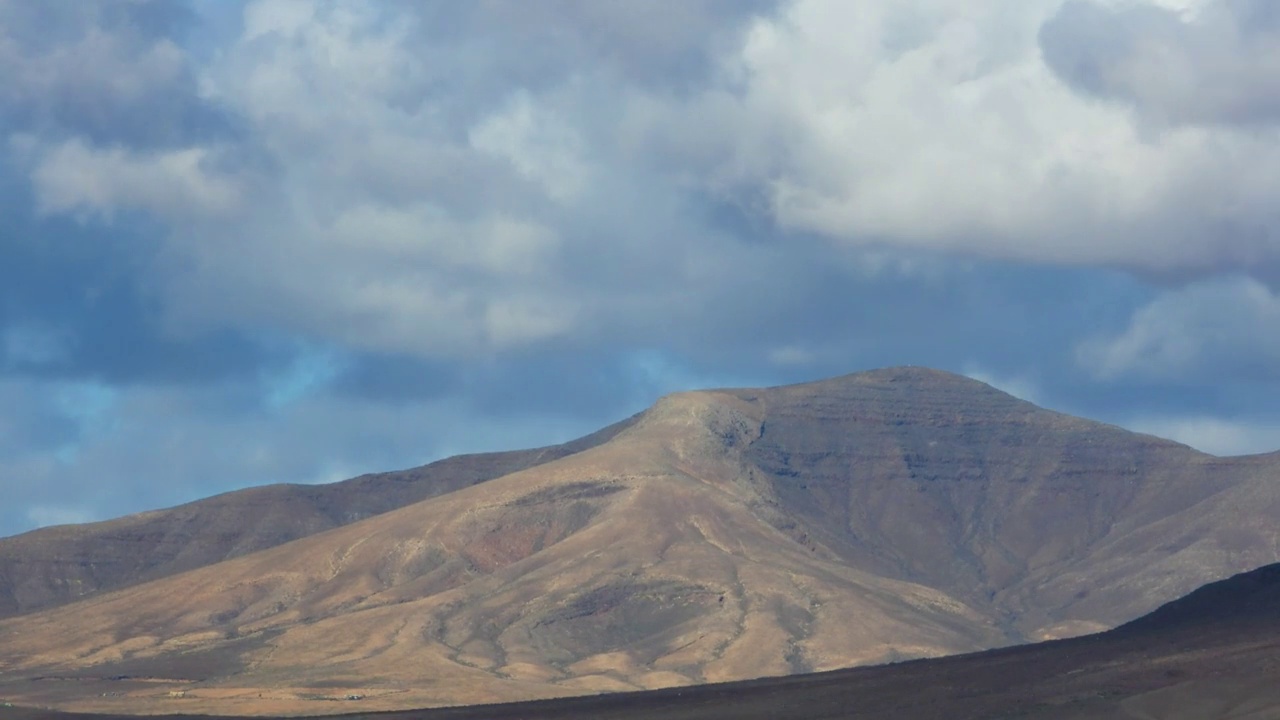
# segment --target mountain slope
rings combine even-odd
[[[371,474],[327,485],[272,485],[235,491],[164,510],[146,512],[104,522],[44,528],[0,540],[0,618],[54,607],[102,592],[152,580],[271,547],[578,452],[610,439],[632,421],[626,420],[569,443],[537,449],[455,456],[410,470]]]
[[[1274,456],[1217,459],[1173,442],[1042,409],[974,381],[924,368],[898,368],[766,391],[735,391],[735,395],[759,406],[767,420],[744,454],[784,514],[814,542],[851,564],[895,578],[923,582],[996,614],[1014,642],[1089,632],[1130,619],[1209,580],[1276,560],[1279,533],[1266,509],[1276,510],[1280,464]]]
[[[974,720],[1011,717],[1038,720],[1270,720],[1280,716],[1280,685],[1274,681],[1280,668],[1280,565],[1272,565],[1205,586],[1123,627],[1099,635],[961,656],[876,667],[665,691],[413,713],[413,720],[641,720]],[[387,715],[378,720],[407,720],[407,716]]]
[[[1210,580],[1277,559],[1272,521],[1280,507],[1275,457],[1219,459],[1173,443],[1040,409],[966,378],[909,367],[784,388],[683,393],[666,398],[608,441],[576,454],[258,553],[0,624],[0,692],[42,703],[98,710],[284,713],[347,710],[315,699],[356,693],[365,707],[385,709],[691,684],[954,653],[1117,624]],[[187,693],[177,707],[163,694],[170,689]]]
[[[1011,716],[1028,720],[1268,720],[1280,716],[1280,686],[1274,680],[1280,661],[1280,565],[1273,565],[1204,587],[1122,628],[1098,635],[961,656],[815,674],[636,693],[622,693],[526,703],[464,707],[406,713],[349,715],[350,720],[975,720]],[[10,707],[14,720],[124,720],[119,717],[77,715]]]

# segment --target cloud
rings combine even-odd
[[[1104,4],[1090,0],[1070,0],[1041,28],[1040,39],[1046,62],[1065,81],[1085,92],[1132,106],[1139,115],[1163,124],[1210,124],[1273,125],[1280,121],[1280,9],[1265,0],[1223,0],[1180,11],[1146,4]]]
[[[815,353],[803,347],[795,345],[785,345],[768,350],[767,359],[771,364],[783,366],[802,366],[810,364],[815,360]]]
[[[1041,53],[1040,38],[1045,34],[1075,52],[1089,53],[1051,25],[1061,3],[1054,0],[1014,3],[863,2],[850,3],[798,0],[774,17],[757,18],[743,43],[722,55],[720,79],[688,103],[648,97],[633,102],[657,155],[699,189],[769,214],[783,229],[815,233],[843,245],[917,248],[1023,261],[1115,267],[1168,275],[1209,275],[1226,269],[1273,274],[1280,252],[1274,204],[1280,186],[1274,136],[1216,128],[1169,128],[1153,133],[1122,105],[1107,104],[1063,82]]]
[[[798,277],[821,265],[864,283],[875,267],[919,267],[952,274],[976,257],[1038,264],[1119,267],[1180,278],[1234,271],[1268,280],[1280,266],[1275,200],[1280,193],[1280,147],[1268,137],[1219,128],[1167,128],[1153,135],[1125,106],[1098,102],[1090,89],[1061,81],[1059,55],[1071,51],[1110,67],[1067,22],[1078,13],[1112,11],[1058,0],[960,5],[930,1],[648,4],[563,2],[536,14],[520,3],[391,4],[261,1],[246,3],[242,18],[201,66],[176,40],[175,21],[131,24],[94,4],[65,37],[12,54],[23,68],[81,48],[94,33],[147,79],[228,120],[235,133],[156,145],[64,124],[25,128],[32,188],[44,213],[109,224],[127,208],[163,225],[153,246],[121,249],[147,271],[164,332],[176,337],[221,332],[272,332],[376,354],[439,358],[484,358],[553,342],[598,347],[628,337],[635,348],[668,341],[693,345],[712,327],[739,327],[781,299],[752,276]],[[144,81],[123,77],[110,89],[111,106],[141,112],[158,102]],[[1180,26],[1208,22],[1209,8],[1186,20],[1166,9],[1143,8]],[[768,337],[772,347],[808,347],[813,338]],[[59,64],[36,78],[72,75]],[[7,102],[25,108],[36,101],[16,94]],[[140,127],[123,109],[114,123]]]
[[[0,357],[6,365],[14,366],[31,365],[45,365],[61,363],[68,359],[69,351],[67,347],[68,340],[63,332],[43,324],[28,322],[14,324],[4,329],[0,336]]]
[[[485,119],[469,132],[470,143],[475,149],[508,160],[522,176],[540,184],[551,198],[564,202],[579,196],[589,177],[583,155],[582,141],[571,132],[568,120],[544,113],[545,109],[535,107],[526,94],[516,93],[508,108]]]
[[[390,402],[329,392],[322,376],[327,372],[321,361],[303,362],[281,375],[195,387],[174,385],[138,386],[107,391],[102,386],[62,381],[0,381],[0,482],[4,483],[6,502],[0,513],[0,527],[6,531],[42,525],[110,517],[137,510],[174,505],[228,489],[275,482],[327,482],[373,471],[410,467],[446,455],[541,445],[582,434],[604,424],[605,418],[570,418],[550,413],[512,413],[500,418],[484,417],[466,398],[454,396]]]
[[[1142,403],[1152,416],[1223,417],[1267,403],[1273,288],[1280,279],[1280,151],[1266,101],[1269,19],[1247,22],[1246,4],[1195,0],[1101,5],[1057,0],[696,2],[585,0],[384,3],[319,1],[0,3],[0,319],[0,377],[12,409],[0,416],[14,443],[0,443],[3,478],[26,478],[12,523],[30,522],[21,508],[60,505],[41,485],[88,494],[109,511],[178,501],[238,484],[315,479],[416,462],[442,452],[564,439],[640,409],[657,393],[703,384],[774,384],[908,362],[971,372],[1019,394],[1080,401],[1073,411],[1108,416]],[[1146,84],[1140,71],[1159,47],[1191,66],[1183,76]],[[97,407],[79,388],[101,386],[115,394],[96,417],[67,413],[66,400]],[[1217,72],[1233,76],[1198,116],[1187,103]],[[1224,368],[1254,384],[1217,393],[1215,374]]]
[[[1118,267],[1192,278],[1231,269],[1265,278],[1280,266],[1275,200],[1280,193],[1280,147],[1264,137],[1200,128],[1174,128],[1153,137],[1129,113],[1062,82],[1040,52],[1062,3],[838,3],[643,5],[565,2],[533,19],[521,3],[450,5],[276,2],[247,3],[242,22],[203,68],[174,71],[174,87],[233,120],[238,134],[159,149],[30,135],[36,154],[31,180],[44,211],[109,220],[116,208],[131,208],[164,221],[169,232],[136,260],[154,266],[153,287],[169,334],[265,329],[369,352],[431,359],[486,357],[552,342],[601,346],[627,336],[636,348],[672,341],[692,344],[712,326],[735,327],[766,303],[751,275],[791,275],[823,263],[864,279],[871,267],[932,267],[955,273],[975,256],[1034,263]],[[164,38],[128,33],[138,48]],[[802,338],[774,337],[775,347],[800,346]]]
[[[473,4],[431,3],[423,14],[423,29],[435,43],[447,38],[463,47],[468,65],[487,75],[503,74],[510,84],[537,91],[573,77],[599,73],[612,77],[617,83],[680,93],[700,86],[716,71],[715,54],[719,49],[734,44],[744,24],[754,17],[772,14],[783,3],[779,0],[694,0],[678,3],[661,0],[553,0],[536,6],[520,0],[492,0]]]
[[[76,524],[90,522],[101,518],[88,509],[74,506],[54,505],[37,505],[27,508],[26,516],[33,528],[57,525]]]
[[[1260,282],[1249,278],[1233,277],[1205,281],[1164,293],[1135,312],[1124,329],[1117,333],[1100,335],[1084,341],[1077,349],[1077,361],[1100,379],[1130,378],[1145,381],[1181,379],[1212,373],[1222,378],[1241,374],[1275,379],[1280,357],[1280,297]]]
[[[1018,398],[1037,404],[1043,404],[1042,391],[1035,379],[1024,376],[1015,376],[1009,377],[989,373],[975,366],[971,365],[966,367],[963,374],[975,380],[982,382]]]
[[[109,220],[121,209],[140,209],[166,219],[185,220],[194,215],[221,215],[233,211],[240,202],[241,191],[235,181],[217,172],[209,150],[197,147],[145,154],[133,153],[119,147],[105,149],[89,147],[79,140],[70,140],[44,152],[32,172],[32,181],[36,192],[39,211],[45,213],[97,214]]]
[[[1228,456],[1274,452],[1280,450],[1280,423],[1265,420],[1259,421],[1247,421],[1210,417],[1153,417],[1133,419],[1124,424],[1130,429],[1178,441],[1202,451],[1219,456]]]
[[[125,143],[133,147],[172,146],[231,132],[225,113],[200,99],[195,73],[178,38],[192,26],[196,17],[184,3],[164,0],[133,0],[126,2],[27,3],[19,0],[0,1],[0,75],[6,79],[0,86],[0,123],[18,131],[59,137],[82,136],[95,144]]]

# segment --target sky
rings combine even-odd
[[[258,484],[327,482],[457,454],[559,443],[636,412],[667,392],[707,387],[778,385],[894,365],[926,365],[969,375],[1044,406],[1176,439],[1216,455],[1280,450],[1280,5],[1271,0],[400,0],[321,2],[298,0],[0,0],[0,536],[52,524],[103,519]]]

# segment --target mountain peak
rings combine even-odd
[[[957,399],[1003,398],[1025,402],[984,382],[957,373],[920,366],[907,365],[865,370],[827,378],[774,387],[725,389],[720,391],[744,397],[757,397],[770,394],[794,396],[813,395],[825,395],[852,399],[876,397],[876,393],[911,393],[923,395],[937,393]]]
[[[158,688],[184,693],[183,711],[225,711],[231,698],[280,694],[280,715],[311,711],[310,699],[344,686],[371,710],[665,686],[789,673],[964,651],[1104,629],[1132,619],[1206,581],[1277,559],[1270,520],[1280,512],[1272,465],[1206,457],[1183,446],[1043,409],[962,375],[920,367],[893,367],[786,387],[694,391],[666,396],[636,418],[550,457],[497,462],[511,470],[441,493],[343,527],[68,606],[0,621],[3,695],[46,692],[49,666],[60,665],[59,678],[91,666],[95,677],[156,678],[123,694],[116,684],[62,686],[86,708],[167,710]],[[267,519],[295,517],[290,503],[275,503]]]
[[[987,393],[1008,394],[986,383],[958,373],[921,366],[908,365],[880,368],[856,372],[800,385],[848,385],[893,387],[918,390],[941,389]]]
[[[944,382],[982,384],[966,376],[948,371],[923,366],[911,365],[904,365],[872,369],[848,374],[842,377],[853,378],[860,378],[870,381],[895,383],[896,382],[931,383]]]

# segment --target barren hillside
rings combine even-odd
[[[84,599],[103,591],[126,587],[258,551],[578,452],[610,438],[630,423],[629,419],[572,442],[545,448],[455,456],[408,470],[369,474],[327,485],[274,485],[234,491],[172,508],[141,513],[103,522],[48,527],[0,540],[0,619]]]
[[[963,377],[906,367],[775,389],[692,392],[667,397],[616,435],[584,451],[257,553],[0,623],[0,693],[33,703],[99,711],[273,713],[352,711],[334,698],[358,695],[361,709],[391,709],[697,684],[949,654],[1114,626],[1211,580],[1275,560],[1280,490],[1275,457],[1215,458],[1171,442],[1044,410]]]

